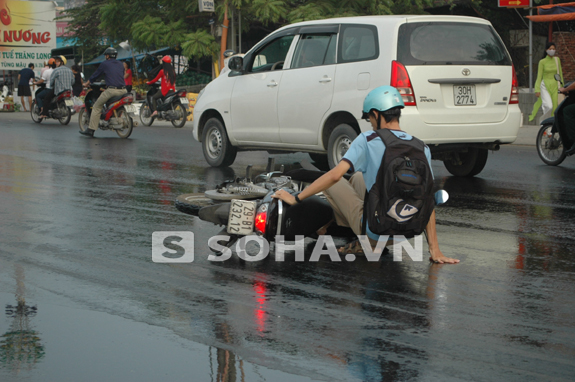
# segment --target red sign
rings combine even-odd
[[[528,0],[498,0],[499,6],[500,7],[529,7],[530,5],[530,1]]]

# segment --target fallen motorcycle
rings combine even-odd
[[[201,220],[225,227],[225,231],[231,237],[225,247],[230,247],[243,236],[255,234],[263,237],[269,242],[274,242],[277,236],[282,235],[285,241],[294,241],[297,235],[317,239],[317,231],[327,226],[325,234],[349,241],[357,239],[355,233],[348,227],[342,227],[333,222],[328,225],[333,219],[333,210],[323,194],[315,195],[291,206],[271,196],[280,188],[295,194],[325,173],[309,165],[303,168],[284,173],[283,168],[279,171],[272,171],[274,166],[273,159],[270,159],[266,172],[252,179],[252,166],[247,166],[245,178],[238,178],[233,181],[228,181],[205,193],[185,194],[177,197],[175,205],[178,210],[187,214],[198,216]],[[436,205],[445,203],[448,198],[447,191],[441,190],[435,193]]]

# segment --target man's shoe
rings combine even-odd
[[[78,131],[80,132],[80,134],[90,137],[94,137],[94,130],[87,128],[87,129],[83,131],[82,130]]]

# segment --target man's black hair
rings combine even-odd
[[[383,111],[379,111],[379,116],[377,119],[377,124],[378,128],[380,128],[381,120],[382,115],[387,124],[388,123],[395,121],[399,122],[401,114],[401,107],[396,107]],[[376,109],[371,109],[374,110]]]
[[[29,63],[28,68],[34,68],[34,64],[33,63]]]
[[[125,61],[124,62],[127,66],[129,70],[131,67],[130,62],[129,61]]]

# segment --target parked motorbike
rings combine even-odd
[[[54,96],[48,105],[44,105],[47,109],[48,118],[56,119],[63,125],[67,125],[70,121],[72,116],[75,112],[73,108],[72,92],[71,90],[67,90],[57,95]],[[46,84],[39,85],[34,97],[30,110],[32,120],[36,123],[40,123],[46,118],[40,116],[40,109],[36,102],[36,97],[40,92],[46,88]]]
[[[276,190],[283,189],[291,193],[299,192],[325,173],[312,166],[284,173],[283,168],[279,171],[273,171],[273,158],[268,163],[266,172],[256,176],[252,182],[251,165],[246,168],[246,177],[222,183],[214,190],[209,190],[202,194],[186,194],[178,196],[175,203],[176,208],[180,211],[194,216],[198,216],[201,220],[225,227],[230,240],[225,246],[230,247],[243,236],[255,234],[262,236],[269,242],[274,242],[277,235],[283,235],[285,241],[293,241],[297,235],[312,238],[318,238],[317,231],[329,224],[333,216],[333,210],[323,194],[310,197],[297,204],[290,205],[272,197]],[[353,240],[357,237],[349,227],[342,227],[333,222],[327,228],[326,234],[349,241]],[[435,195],[436,205],[444,203],[448,200],[448,193],[441,189]]]
[[[575,142],[571,141],[567,135],[566,128],[563,118],[563,111],[565,107],[575,103],[575,99],[570,92],[565,98],[563,102],[559,105],[555,111],[554,116],[546,119],[541,122],[541,127],[537,135],[536,144],[538,154],[542,161],[548,165],[556,166],[562,163],[566,157],[574,154],[575,152],[568,152],[567,150],[572,147]],[[556,73],[555,79],[560,82],[560,77]],[[569,86],[572,82],[565,85]]]
[[[98,127],[102,130],[114,130],[120,138],[127,138],[131,135],[134,126],[138,124],[133,120],[136,115],[136,107],[132,104],[134,100],[132,93],[126,93],[122,95],[113,97],[107,101],[101,113]],[[89,126],[90,118],[93,106],[103,90],[105,89],[105,82],[96,82],[90,84],[90,89],[86,94],[84,102],[84,106],[79,113],[79,123],[81,131],[86,131]]]
[[[157,115],[151,118],[152,113],[150,107],[153,95],[160,91],[160,83],[154,83],[148,92],[144,101],[140,109],[140,119],[143,124],[150,127],[155,119],[162,121],[162,120],[169,121],[177,128],[182,128],[185,124],[189,113],[188,110],[189,102],[186,96],[186,91],[182,90],[168,93],[162,100],[158,100],[156,107]]]

